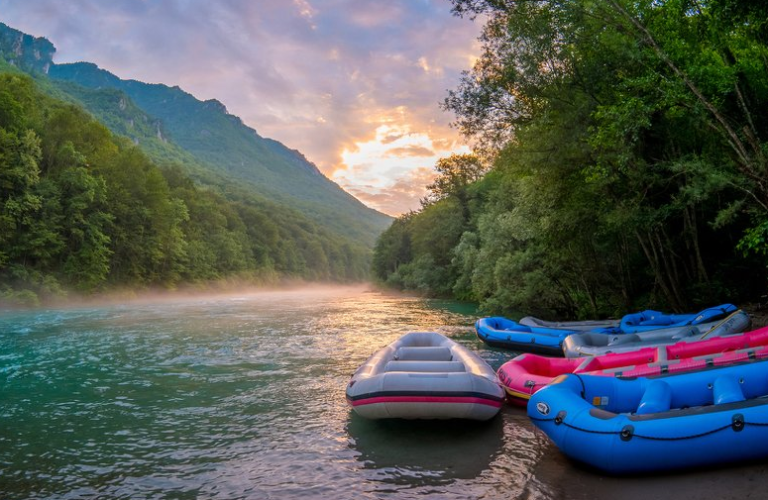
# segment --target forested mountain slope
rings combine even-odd
[[[274,283],[284,279],[348,282],[367,279],[370,259],[370,247],[321,224],[286,203],[275,200],[215,171],[163,136],[163,124],[135,105],[123,91],[112,89],[90,89],[67,82],[55,82],[40,72],[49,66],[44,57],[52,51],[47,41],[18,34],[9,37],[7,28],[0,31],[0,239],[0,302],[32,303],[73,290],[89,293],[117,288],[175,287],[187,284],[218,282]],[[115,134],[82,107],[89,104],[104,110],[104,121],[121,134]]]
[[[374,238],[390,223],[391,218],[366,207],[327,178],[299,152],[288,148],[280,142],[264,138],[234,115],[229,114],[223,104],[216,100],[200,101],[180,88],[120,79],[108,72],[89,63],[50,65],[49,76],[55,80],[69,81],[90,89],[117,89],[126,93],[139,107],[158,120],[156,134],[173,142],[192,155],[201,163],[232,178],[248,183],[253,189],[268,197],[290,204],[322,224],[329,226],[341,233],[372,243]],[[99,117],[104,110],[95,104],[88,108]]]
[[[55,48],[47,39],[31,37],[0,23],[0,54],[12,64],[40,79],[51,78],[40,86],[63,100],[73,100],[83,106],[115,133],[128,137],[141,146],[152,159],[159,162],[174,161],[182,164],[199,181],[224,185],[223,192],[228,193],[234,185],[240,194],[250,190],[263,197],[294,208],[328,229],[372,247],[375,238],[392,222],[390,217],[367,207],[326,177],[300,153],[276,141],[262,137],[237,117],[228,113],[223,104],[215,100],[201,101],[178,87],[122,79],[90,63],[53,64]]]

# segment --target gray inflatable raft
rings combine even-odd
[[[480,420],[488,420],[498,413],[504,401],[504,392],[493,369],[476,354],[444,336],[433,332],[412,332],[374,353],[353,375],[346,389],[346,399],[358,415],[372,419],[396,418],[409,419],[447,419],[458,418]]]
[[[694,341],[742,332],[748,329],[752,323],[748,314],[741,310],[737,310],[722,320],[693,326],[685,326],[635,333],[611,334],[588,332],[576,333],[566,337],[563,343],[563,350],[566,357],[594,356],[611,353],[617,353],[633,351],[645,347],[653,347],[671,344],[681,341]]]

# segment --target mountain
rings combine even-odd
[[[13,29],[0,22],[0,56],[10,64],[26,71],[32,70],[45,73],[49,70],[55,50],[54,44],[42,37],[34,37]]]
[[[375,213],[355,201],[347,212],[339,211],[339,220],[347,218],[350,226],[345,233],[296,209],[300,201],[316,204],[329,215],[334,213],[333,205],[322,205],[324,198],[351,199],[307,162],[298,161],[288,175],[284,164],[275,169],[285,178],[300,177],[295,185],[307,185],[315,177],[321,196],[287,202],[254,180],[246,181],[221,168],[215,168],[174,142],[165,122],[138,106],[125,91],[111,87],[89,88],[70,81],[49,78],[53,46],[45,39],[31,37],[0,25],[0,214],[0,308],[59,299],[71,291],[88,294],[114,290],[129,291],[151,288],[208,287],[280,283],[286,280],[358,282],[369,277],[371,242],[354,234],[372,235],[376,230],[355,215]],[[259,138],[293,161],[300,156],[275,142]]]
[[[0,55],[11,64],[40,78],[46,74],[50,90],[83,106],[116,134],[128,137],[143,148],[155,161],[182,163],[199,182],[213,182],[225,192],[241,192],[250,190],[266,198],[291,207],[332,231],[372,247],[376,238],[391,222],[392,218],[367,207],[325,176],[302,154],[277,141],[262,137],[239,118],[229,113],[224,105],[215,99],[202,101],[178,87],[122,79],[92,63],[54,64],[55,47],[47,39],[31,37],[0,23]]]

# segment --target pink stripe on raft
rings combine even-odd
[[[414,396],[389,396],[387,397],[377,397],[355,401],[350,401],[351,406],[358,406],[381,403],[454,403],[481,404],[498,408],[502,406],[502,401],[494,401],[482,398],[468,397],[458,397]]]

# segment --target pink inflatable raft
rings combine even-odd
[[[585,358],[553,358],[530,354],[522,354],[502,365],[497,374],[510,402],[525,407],[531,395],[551,382],[556,377],[568,373],[624,377],[649,377],[670,373],[687,372],[752,360],[768,358],[768,326],[749,332],[690,342],[683,341],[670,345],[644,348],[629,352],[607,354]]]

